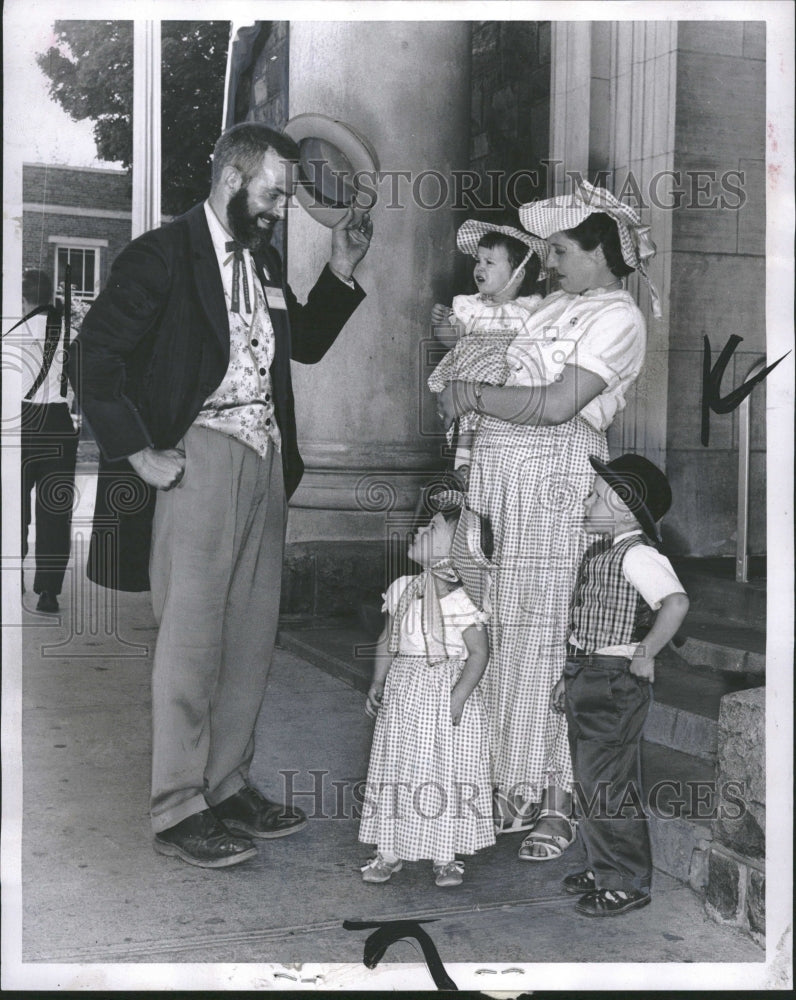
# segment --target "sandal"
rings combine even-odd
[[[647,906],[651,901],[651,894],[635,890],[628,891],[605,889],[600,889],[588,893],[580,898],[575,905],[575,909],[578,913],[591,917],[598,917],[620,915],[631,910]]]
[[[541,832],[534,828],[521,844],[518,854],[519,860],[537,862],[550,861],[560,857],[563,852],[574,843],[577,835],[577,822],[570,817],[555,810],[546,809],[541,811],[538,818],[540,820],[546,817],[555,817],[566,821],[569,827],[569,837],[563,835],[549,834]],[[530,852],[533,847],[541,847],[544,851],[543,855],[535,855]]]
[[[541,803],[528,800],[521,800],[517,802],[511,799],[498,789],[493,794],[493,815],[495,835],[532,830],[539,818],[541,807]]]

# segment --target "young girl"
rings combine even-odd
[[[377,846],[377,854],[362,869],[364,882],[384,883],[408,861],[431,859],[437,887],[460,885],[464,867],[455,854],[471,854],[494,843],[486,717],[478,685],[488,661],[487,614],[476,606],[460,580],[464,575],[471,591],[479,599],[473,576],[489,566],[481,544],[481,518],[465,509],[460,517],[447,518],[440,512],[414,534],[407,554],[425,570],[418,577],[403,576],[394,581],[384,596],[384,608],[390,616],[380,640],[365,712],[376,719],[359,839]]]
[[[427,380],[431,391],[440,393],[451,380],[482,382],[493,385],[503,385],[510,374],[505,350],[523,328],[528,317],[543,302],[540,295],[520,295],[521,291],[534,288],[539,278],[545,276],[541,266],[548,253],[544,240],[511,227],[469,220],[457,232],[457,246],[477,259],[473,275],[479,293],[454,297],[452,308],[438,303],[433,307],[431,317],[438,337],[451,348]],[[461,475],[466,475],[473,434],[480,416],[473,411],[460,417],[456,465]],[[455,332],[453,339],[445,335],[446,330]],[[452,441],[452,426],[448,431],[448,442]]]

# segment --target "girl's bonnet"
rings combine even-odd
[[[520,269],[527,263],[531,256],[535,253],[540,261],[539,281],[547,275],[544,266],[548,252],[547,245],[544,240],[530,233],[505,225],[500,225],[474,220],[468,220],[457,230],[457,245],[460,251],[477,258],[479,241],[488,233],[497,232],[522,242],[528,247],[528,251],[524,259],[513,271],[504,288],[512,283]]]

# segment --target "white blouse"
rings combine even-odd
[[[472,626],[482,627],[489,617],[476,608],[463,587],[458,587],[440,598],[440,602],[445,630],[445,644],[448,655],[453,658],[467,657],[467,649],[462,637],[464,632]],[[422,600],[416,597],[410,603],[401,623],[399,647],[399,653],[418,656],[426,656],[426,649],[422,629]],[[383,596],[384,602],[382,610],[394,616],[402,593],[414,576],[401,576],[394,581]]]
[[[598,430],[605,430],[625,404],[625,394],[637,377],[643,365],[646,346],[646,323],[631,294],[622,289],[611,291],[596,289],[577,295],[561,291],[550,294],[528,319],[524,327],[509,347],[506,354],[510,372],[506,385],[524,386],[545,385],[552,383],[566,365],[573,365],[595,373],[606,382],[606,388],[579,413]]]

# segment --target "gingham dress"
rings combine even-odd
[[[497,304],[485,300],[479,295],[461,295],[454,298],[452,307],[455,318],[465,326],[465,332],[454,347],[445,355],[428,378],[428,386],[432,392],[441,392],[451,380],[475,381],[493,385],[503,385],[510,373],[506,359],[506,349],[516,338],[530,316],[543,301],[540,296],[522,297],[508,302]],[[459,418],[459,430],[464,431],[472,430],[478,425],[479,414],[468,413]],[[453,432],[451,428],[448,434],[450,440]]]
[[[433,666],[418,652],[423,649],[420,600],[413,601],[401,625],[400,646],[387,675],[382,703],[376,720],[358,840],[392,852],[404,860],[449,861],[457,854],[471,854],[494,843],[486,718],[480,688],[476,687],[465,704],[459,726],[451,725],[450,693],[463,668],[467,651],[460,637],[467,628],[485,623],[485,617],[471,602],[461,587],[440,598],[447,649],[455,655]],[[403,590],[412,577],[400,577],[386,592],[384,608],[393,615]]]
[[[567,792],[573,785],[565,718],[549,709],[550,693],[563,671],[570,602],[578,568],[587,538],[582,530],[583,500],[590,494],[595,475],[587,457],[594,455],[605,461],[608,453],[603,429],[624,403],[624,395],[643,364],[645,341],[644,319],[627,292],[596,291],[582,296],[559,293],[546,299],[524,331],[527,349],[539,345],[526,368],[544,376],[549,354],[551,366],[573,363],[601,375],[608,385],[588,407],[592,422],[580,415],[559,426],[537,427],[508,423],[488,416],[482,417],[473,443],[468,494],[469,507],[489,518],[494,534],[492,601],[490,628],[491,659],[482,683],[488,715],[494,786],[507,794],[538,803],[551,780]],[[566,332],[566,338],[551,339],[551,332]],[[566,346],[566,350],[556,362],[557,351]],[[515,349],[507,350],[510,364]]]
[[[586,538],[582,529],[583,500],[591,491],[594,475],[588,455],[607,459],[606,437],[579,416],[559,426],[537,428],[510,424],[484,416],[472,452],[468,498],[471,508],[490,518],[494,536],[490,662],[483,681],[489,728],[494,787],[537,803],[550,779],[568,792],[573,784],[565,718],[549,710],[550,692],[563,672],[570,600]]]

